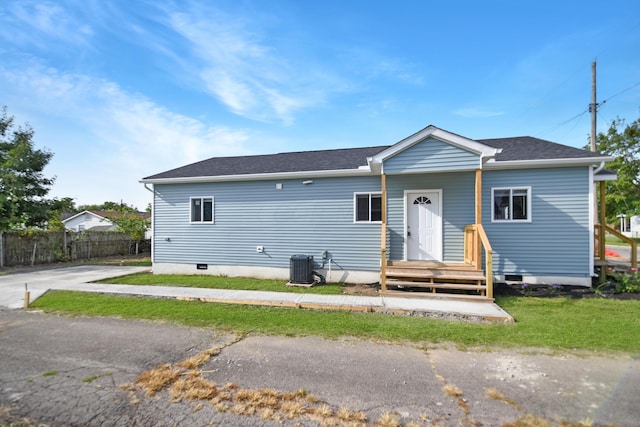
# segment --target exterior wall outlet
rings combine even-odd
[[[259,253],[263,253],[264,251],[264,247],[262,246],[257,246],[256,248],[256,252]]]

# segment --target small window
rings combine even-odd
[[[382,201],[381,194],[377,193],[359,193],[355,195],[355,222],[382,222]]]
[[[190,199],[190,221],[193,223],[213,223],[214,214],[213,213],[213,197],[194,197]]]
[[[527,222],[531,221],[531,187],[525,187],[523,188],[496,188],[492,189],[492,221],[498,222],[519,221]]]

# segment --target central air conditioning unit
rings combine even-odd
[[[314,279],[313,275],[314,263],[313,256],[305,255],[293,255],[290,259],[290,283],[301,284],[314,284]]]

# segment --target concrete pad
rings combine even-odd
[[[0,306],[11,308],[20,308],[24,307],[25,284],[27,285],[32,302],[50,289],[72,289],[81,290],[78,285],[88,282],[137,273],[150,270],[148,267],[131,267],[90,265],[92,266],[79,266],[16,274],[12,274],[0,276]]]
[[[24,304],[24,284],[27,282],[32,302],[50,289],[147,296],[197,300],[223,303],[273,306],[362,311],[384,311],[409,314],[420,313],[427,315],[431,313],[452,315],[496,321],[512,322],[513,318],[494,303],[487,301],[467,301],[439,298],[408,298],[348,295],[331,295],[278,292],[194,288],[188,287],[123,285],[94,283],[88,282],[141,272],[148,271],[148,267],[90,266],[79,266],[18,274],[0,276],[0,306],[12,308],[22,308]]]
[[[394,310],[399,310],[423,312],[449,313],[472,317],[478,317],[489,320],[512,322],[513,318],[496,304],[490,301],[469,301],[441,298],[408,298],[384,297],[384,306],[389,309]]]

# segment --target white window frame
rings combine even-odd
[[[491,187],[491,223],[532,223],[532,186],[513,186],[511,187]],[[505,219],[495,219],[495,209],[496,205],[495,200],[495,191],[509,191],[509,218]],[[527,203],[527,219],[513,219],[513,197],[514,191],[526,191]]]
[[[215,201],[213,196],[194,196],[189,198],[189,222],[192,224],[215,224]],[[204,221],[204,200],[206,200],[210,198],[212,207],[211,212],[211,221]],[[200,200],[200,215],[201,221],[193,221],[193,200]]]
[[[354,212],[353,215],[353,219],[354,223],[361,224],[381,224],[382,222],[381,220],[373,221],[371,218],[372,212],[371,205],[371,201],[373,196],[378,196],[382,202],[382,192],[355,192],[353,199],[353,208]],[[358,196],[365,196],[365,195],[369,197],[368,213],[369,219],[367,220],[358,220],[357,214],[358,212],[358,206],[357,204],[358,200]]]

